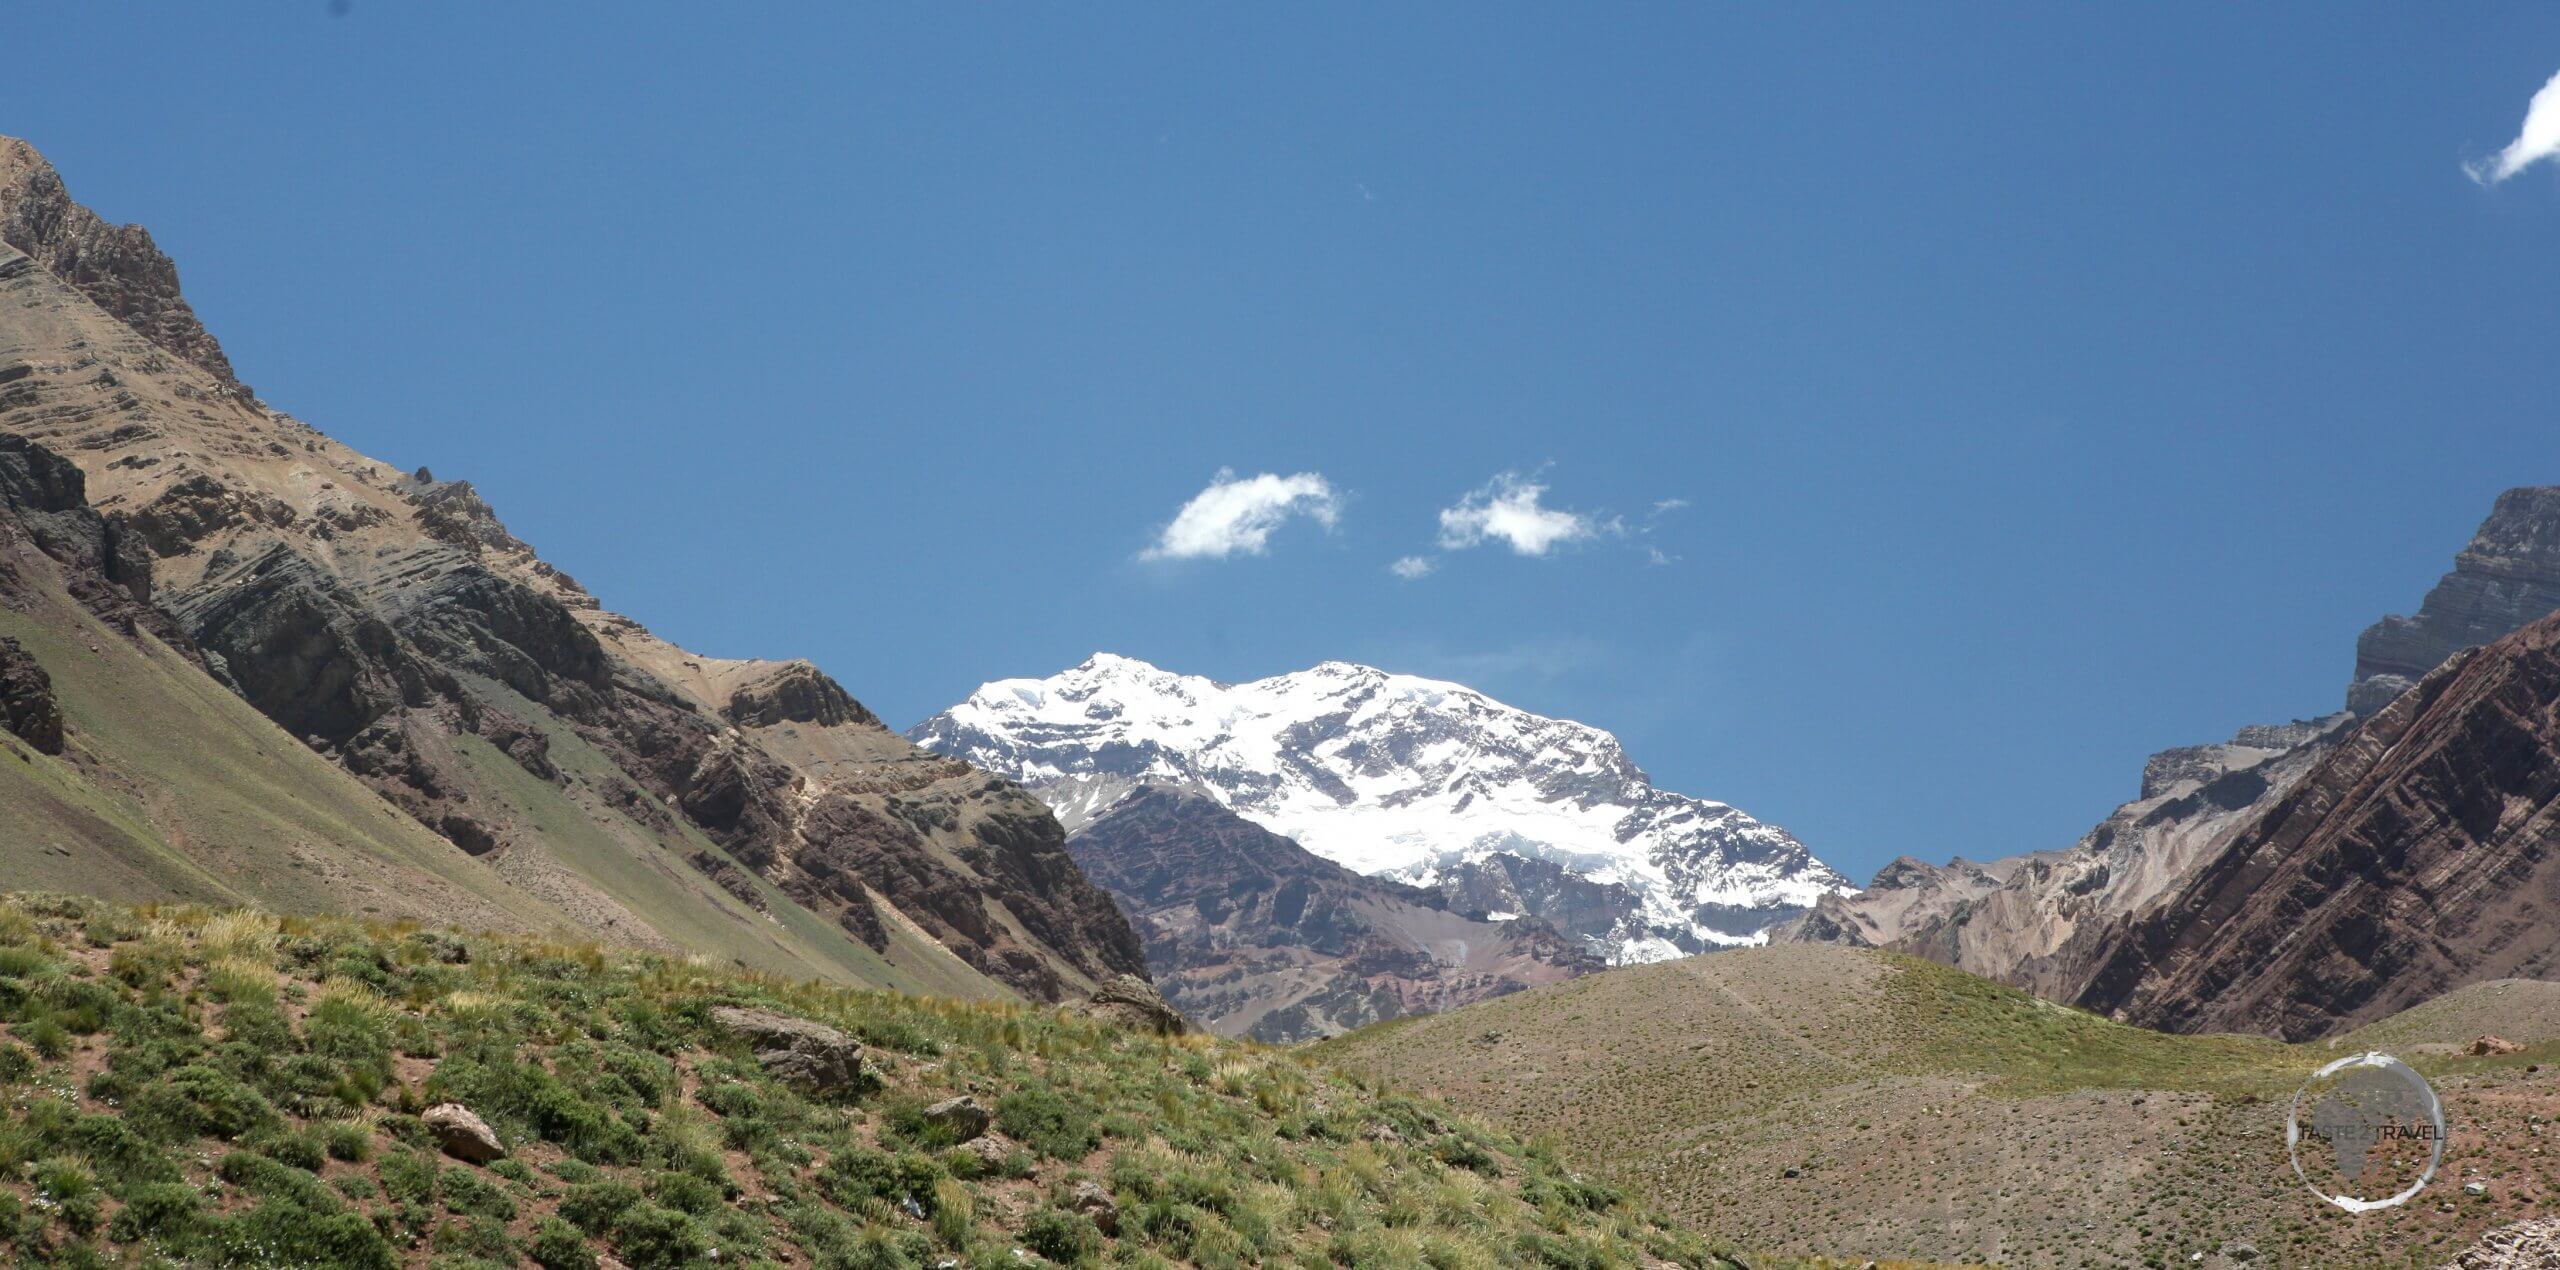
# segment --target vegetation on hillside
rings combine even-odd
[[[1073,1012],[858,991],[624,951],[369,923],[23,895],[0,900],[0,1237],[14,1259],[63,1265],[598,1266],[978,1267],[1028,1264],[1599,1267],[1719,1264],[1708,1248],[1564,1165],[1552,1150],[1262,1047],[1128,1031]],[[862,1042],[865,1078],[826,1096],[781,1083],[710,1019],[721,1005],[760,1007],[837,1028]],[[484,1168],[445,1155],[422,1113],[444,1101],[464,1104],[494,1128],[510,1152]],[[981,1100],[994,1126],[977,1138],[927,1108],[963,1093]]]

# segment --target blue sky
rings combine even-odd
[[[2560,165],[2479,183],[2560,63],[2560,10],[2549,6],[1585,6],[1121,7],[522,6],[313,3],[20,6],[0,110],[102,214],[150,226],[244,376],[271,402],[381,458],[475,481],[516,530],[618,608],[704,652],[813,658],[901,726],[1000,676],[1050,673],[1102,648],[1232,680],[1342,657],[1466,681],[1523,706],[1612,728],[1659,781],[1776,819],[1859,878],[1895,854],[1988,856],[2065,845],[2133,789],[2144,753],[2337,706],[2363,624],[2415,605],[2502,487],[2560,481]],[[1162,533],[1223,469],[1245,482],[1223,505],[1288,510],[1252,552],[1230,518],[1195,517],[1175,558]]]

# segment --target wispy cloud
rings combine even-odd
[[[2555,74],[2532,98],[2518,137],[2494,157],[2465,164],[2466,172],[2479,184],[2490,185],[2505,181],[2536,162],[2560,157],[2560,74]]]
[[[1292,518],[1304,516],[1331,530],[1339,516],[1339,499],[1323,475],[1310,472],[1287,476],[1265,473],[1238,479],[1232,469],[1221,468],[1206,488],[1188,500],[1141,555],[1143,560],[1222,559],[1236,554],[1263,555],[1271,534]]]
[[[1542,505],[1546,485],[1506,471],[1438,513],[1440,547],[1451,550],[1468,549],[1492,540],[1507,544],[1517,555],[1545,556],[1558,546],[1624,531],[1624,525],[1613,517],[1605,520],[1567,510]]]
[[[1415,555],[1402,557],[1389,564],[1389,571],[1399,578],[1410,580],[1419,579],[1431,573],[1437,565],[1431,557]]]
[[[1673,497],[1659,500],[1653,504],[1652,515],[1659,516],[1667,513],[1684,509],[1692,505],[1690,501],[1684,498]]]

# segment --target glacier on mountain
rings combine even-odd
[[[1340,661],[1239,685],[1174,673],[1132,658],[1101,653],[1051,678],[997,680],[910,731],[911,740],[1019,782],[1049,804],[1072,833],[1145,782],[1183,787],[1219,800],[1240,815],[1352,870],[1497,901],[1480,905],[1547,917],[1613,962],[1653,961],[1715,947],[1762,942],[1763,927],[1801,912],[1825,893],[1854,889],[1787,832],[1728,805],[1657,789],[1606,731],[1513,708],[1465,686]],[[1574,918],[1540,910],[1541,888],[1516,886],[1523,873],[1553,879],[1559,871],[1583,881]]]

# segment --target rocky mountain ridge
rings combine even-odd
[[[113,228],[72,201],[57,174],[23,142],[0,142],[0,230],[12,249],[0,269],[0,428],[76,463],[113,546],[112,567],[148,562],[169,639],[277,724],[543,905],[628,942],[723,952],[794,972],[961,993],[1007,990],[1054,1000],[1144,966],[1136,938],[1107,897],[1076,870],[1054,817],[1017,787],[899,740],[823,673],[804,662],[710,659],[673,647],[602,604],[514,536],[469,485],[403,471],[359,454],[250,396],[178,291],[176,270],[138,227]]]
[[[998,680],[909,731],[916,742],[1016,780],[1048,802],[1071,829],[1102,813],[1142,783],[1163,783],[1195,792],[1349,870],[1442,891],[1460,911],[1544,919],[1613,963],[1657,960],[1703,949],[1758,942],[1761,929],[1848,885],[1789,834],[1729,806],[1657,789],[1606,731],[1512,708],[1464,686],[1339,662],[1248,683],[1224,684],[1107,653],[1047,679]]]
[[[2128,920],[2078,996],[2078,1003],[2142,1025],[2178,1031],[2252,1031],[2300,1041],[2364,1023],[2474,982],[2506,978],[2544,979],[2560,969],[2560,732],[2560,614],[2478,649],[2461,651],[2328,749],[2320,760],[2154,905]]]
[[[2344,773],[2394,745],[2415,679],[2560,607],[2560,487],[2508,490],[2414,617],[2385,617],[2361,636],[2347,710],[2318,719],[2243,729],[2227,742],[2165,750],[2146,761],[2138,793],[2071,847],[1973,867],[1939,868],[1900,860],[1863,893],[1827,897],[1773,938],[1879,947],[1914,953],[2062,1001],[2078,1002],[2164,1027],[2256,1027],[2292,1037],[2313,1036],[2417,999],[2408,995],[2467,982],[2534,956],[2490,937],[2433,932],[2441,954],[2403,988],[2335,963],[2285,962],[2297,983],[2261,966],[2246,990],[2225,981],[2260,952],[2227,941],[2246,938],[2290,947],[2328,937],[2359,946],[2362,937],[2340,932],[2302,936],[2238,921],[2235,907],[2282,869],[2311,868],[2321,880],[2298,882],[2307,894],[2340,882],[2340,864],[2278,863],[2311,839],[2306,802],[2339,799],[2358,778]],[[2466,796],[2462,784],[2402,782],[2403,818],[2394,832],[2336,829],[2366,849],[2425,852],[2448,799]],[[2537,851],[2527,837],[2504,837],[2491,853]],[[2467,726],[2450,724],[2440,746],[2461,754]],[[2324,918],[2302,909],[2285,918],[2317,929]],[[2343,894],[2322,894],[2319,905],[2353,905]],[[2389,903],[2416,905],[2420,890],[2408,890]],[[2483,750],[2468,761],[2506,763]]]

